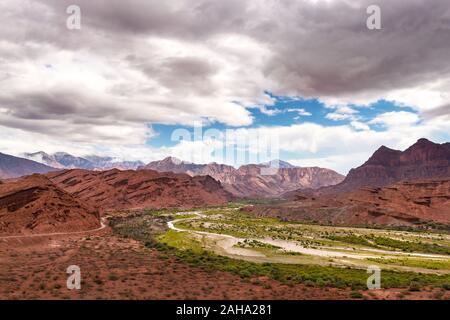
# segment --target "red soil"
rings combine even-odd
[[[33,175],[21,179],[13,180],[0,184],[0,236],[23,234],[63,232],[71,232],[94,229],[100,227],[99,213],[87,204],[79,201],[69,194],[55,186],[50,180],[43,176],[39,175]]]

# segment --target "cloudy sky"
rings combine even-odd
[[[231,131],[239,139],[263,135],[277,137],[280,158],[302,166],[325,166],[343,173],[365,161],[381,144],[402,150],[423,136],[438,142],[450,141],[450,8],[447,0],[226,0],[178,0],[164,1],[142,0],[1,0],[0,8],[0,152],[18,155],[41,150],[48,152],[66,151],[78,155],[96,154],[148,161],[171,155],[203,162],[218,160],[218,150],[230,142],[205,138],[173,142],[173,133],[180,129],[193,131],[193,126],[203,124],[203,132],[213,129],[220,133]],[[366,27],[367,7],[376,3],[381,9],[382,30],[370,30]],[[74,4],[81,8],[81,30],[69,30],[66,25],[68,6]],[[262,150],[250,147],[256,154]]]

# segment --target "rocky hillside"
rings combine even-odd
[[[184,162],[173,157],[169,157],[161,161],[150,162],[149,164],[143,168],[155,170],[162,172],[181,172],[186,173],[192,176],[204,175],[208,175],[221,182],[225,190],[238,197],[258,198],[263,197],[276,197],[288,191],[302,188],[311,188],[315,189],[320,187],[333,185],[342,181],[344,177],[334,171],[327,169],[315,167],[302,168],[293,166],[286,162],[278,161],[279,168],[275,168],[267,164],[261,164],[257,165],[253,164],[242,166],[238,169],[231,166],[221,164],[213,163],[203,165]]]
[[[325,192],[345,192],[352,191],[364,186],[375,187],[382,187],[400,181],[423,179],[438,179],[446,177],[450,177],[450,143],[440,144],[434,143],[426,139],[420,139],[413,145],[404,151],[393,150],[383,146],[378,149],[362,166],[351,170],[345,179],[341,184],[322,190]]]
[[[32,175],[20,179],[8,181],[0,184],[0,232],[1,236],[9,235],[26,234],[64,232],[74,232],[94,229],[100,227],[100,220],[98,211],[89,206],[86,201],[81,202],[68,193],[55,186],[50,180],[41,175]]]
[[[224,205],[230,198],[230,194],[224,191],[220,183],[208,176],[192,177],[186,174],[162,173],[151,170],[130,171],[121,171],[116,169],[105,171],[92,171],[77,169],[51,173],[47,175],[55,184],[82,201],[91,201],[104,210],[144,208],[162,208],[175,207],[188,208],[213,205]]]
[[[401,182],[381,188],[365,187],[352,192],[335,195],[323,195],[319,196],[299,195],[292,201],[276,206],[268,206],[254,207],[247,209],[258,215],[276,217],[287,220],[304,221],[318,221],[323,223],[364,225],[369,224],[400,226],[411,226],[437,222],[444,224],[450,224],[450,179],[442,180],[419,180],[411,182]]]

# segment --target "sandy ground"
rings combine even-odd
[[[263,278],[247,280],[243,280],[239,277],[228,273],[204,270],[199,267],[191,267],[173,257],[167,256],[159,252],[145,248],[138,242],[128,239],[119,238],[111,233],[109,227],[89,235],[65,235],[0,240],[0,299],[349,299],[351,289],[318,288],[301,285],[287,286],[272,280]],[[371,299],[424,299],[445,298],[440,290],[424,290],[420,292],[409,292],[404,289],[363,292],[365,297]],[[77,265],[81,267],[82,285],[81,290],[69,290],[66,286],[67,277],[66,270],[69,265]]]

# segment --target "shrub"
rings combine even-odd
[[[115,274],[110,274],[108,278],[108,279],[112,281],[116,281],[120,278]]]
[[[361,299],[365,297],[358,291],[352,291],[350,294],[350,298],[357,299]]]
[[[412,281],[410,284],[410,285],[408,290],[412,292],[415,292],[420,291],[421,287],[420,283],[416,282],[417,281]]]

